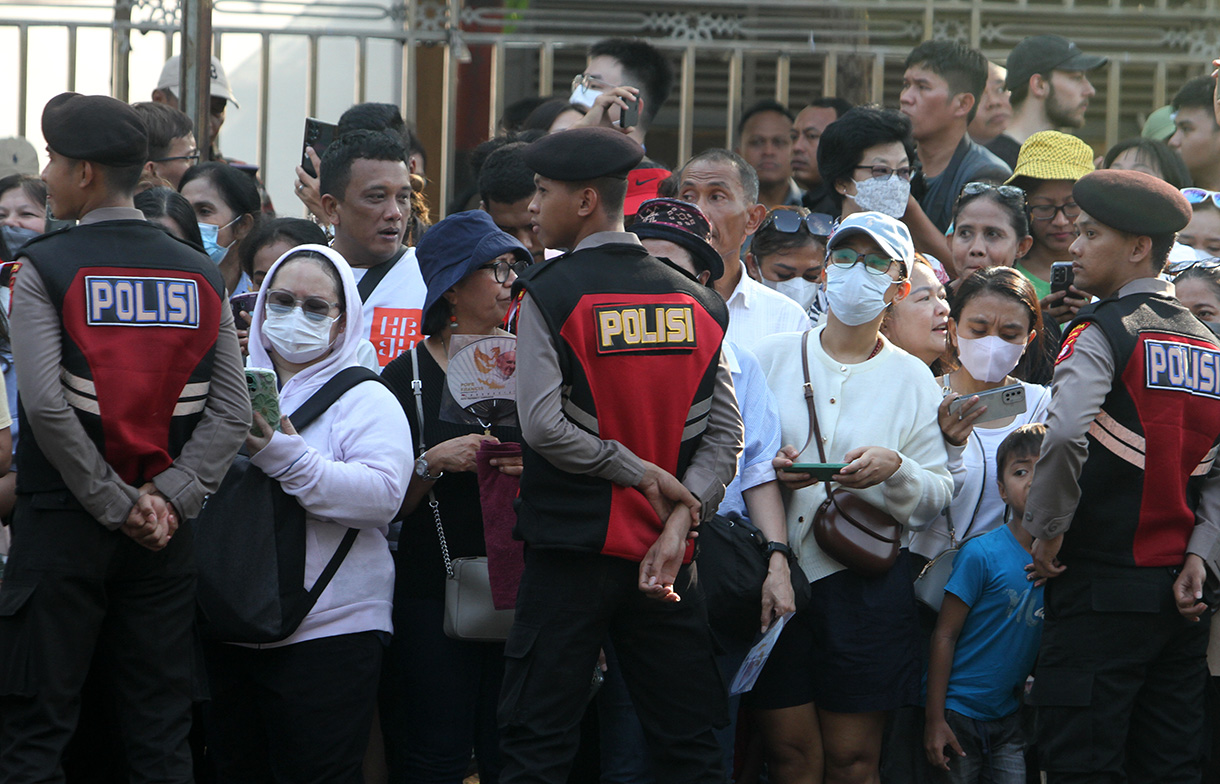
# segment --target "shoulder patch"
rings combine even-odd
[[[1059,353],[1055,361],[1056,366],[1057,365],[1071,356],[1074,350],[1074,346],[1080,335],[1092,322],[1083,322],[1072,329],[1065,338],[1063,342]]]

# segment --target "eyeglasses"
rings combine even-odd
[[[485,270],[492,270],[496,281],[501,284],[508,282],[510,271],[519,278],[529,267],[532,262],[520,260],[509,262],[505,260],[497,260],[480,266],[476,269]]]
[[[186,155],[180,156],[175,156],[157,159],[152,159],[151,162],[167,162],[183,160],[189,161],[193,164],[198,163],[201,158],[201,153],[196,150]]]
[[[877,275],[884,275],[897,260],[888,258],[872,253],[862,254],[850,248],[836,248],[829,253],[829,259],[830,263],[841,268],[849,268],[858,262],[863,262],[867,272]]]
[[[914,170],[910,167],[903,167],[896,169],[883,165],[859,165],[853,168],[858,170],[863,169],[870,170],[873,178],[885,178],[895,174],[900,178],[904,180],[910,180]]]
[[[592,90],[604,91],[615,86],[597,77],[582,73],[577,75],[573,78],[570,89],[575,90],[581,87]]]
[[[787,234],[795,234],[799,232],[802,224],[811,235],[824,239],[829,237],[833,230],[833,217],[820,213],[810,213],[803,208],[782,207],[774,209],[769,213],[759,229],[761,231],[773,226],[776,231]]]
[[[1182,188],[1181,192],[1188,202],[1193,205],[1205,203],[1209,198],[1216,207],[1220,209],[1220,192],[1206,190],[1206,189],[1194,187]]]
[[[265,300],[268,311],[278,314],[287,314],[296,307],[300,307],[305,317],[309,320],[320,323],[330,317],[331,310],[339,307],[339,303],[332,303],[320,297],[314,297],[298,298],[290,292],[282,290],[273,290],[267,292]]]
[[[1061,211],[1066,219],[1070,221],[1075,220],[1081,213],[1081,208],[1074,202],[1068,202],[1062,205],[1042,205],[1030,206],[1027,208],[1030,215],[1033,220],[1046,221],[1054,220],[1057,214]]]
[[[1164,268],[1163,273],[1174,278],[1192,269],[1210,270],[1215,269],[1220,269],[1220,258],[1205,258],[1201,259],[1194,259],[1182,260],[1168,263]]]
[[[1007,185],[996,185],[984,182],[971,182],[962,187],[961,195],[965,195],[972,196],[994,191],[1004,198],[1019,200],[1023,204],[1025,199],[1025,192],[1019,187]]]

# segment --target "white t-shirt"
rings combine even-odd
[[[954,479],[954,496],[949,508],[955,530],[957,542],[995,529],[1004,523],[1006,505],[999,495],[996,453],[1000,445],[1009,434],[1022,425],[1044,422],[1051,395],[1049,388],[1020,381],[1025,390],[1027,410],[1016,417],[1012,423],[998,428],[975,426],[966,445],[959,447],[948,445],[950,472]],[[951,546],[947,519],[943,514],[925,530],[911,534],[910,551],[932,559]]]
[[[365,335],[376,351],[378,364],[382,369],[395,357],[411,348],[422,339],[422,309],[426,296],[427,289],[420,272],[414,248],[409,248],[379,283],[363,304],[364,321],[369,333]],[[368,270],[361,268],[351,268],[358,284]]]

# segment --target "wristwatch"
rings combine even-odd
[[[785,557],[792,557],[792,550],[788,544],[772,541],[767,543],[766,552],[766,557],[769,559],[772,554],[776,552],[779,552],[785,555]]]
[[[425,455],[421,455],[416,461],[414,471],[415,475],[426,481],[433,482],[437,481],[444,475],[443,471],[435,475],[429,475],[429,465]]]

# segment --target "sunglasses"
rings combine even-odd
[[[272,290],[267,293],[265,298],[267,310],[280,315],[287,314],[296,307],[300,307],[305,317],[310,321],[321,322],[330,317],[331,310],[339,307],[338,303],[332,303],[320,297],[314,297],[298,298],[290,292],[281,290]]]
[[[773,226],[776,231],[787,234],[795,234],[799,232],[802,224],[812,236],[824,239],[830,236],[833,231],[833,219],[828,215],[820,213],[810,213],[802,208],[776,208],[769,213],[759,229],[761,231]]]
[[[497,260],[480,266],[476,269],[485,270],[492,270],[495,279],[498,283],[503,284],[509,280],[509,271],[519,277],[529,268],[531,262],[519,260],[513,262],[509,262],[505,260]]]
[[[831,264],[841,268],[849,268],[858,262],[862,262],[867,272],[877,275],[885,275],[897,260],[884,257],[875,253],[862,254],[850,248],[836,248],[829,253],[828,257]]]
[[[1220,208],[1220,192],[1207,190],[1202,188],[1192,187],[1182,188],[1181,192],[1188,202],[1193,205],[1205,203],[1209,198],[1217,208]]]
[[[1025,193],[1022,189],[1015,186],[1005,185],[994,185],[990,183],[980,182],[971,182],[962,187],[961,195],[972,196],[994,191],[1004,198],[1009,199],[1018,200],[1024,205]]]
[[[1163,270],[1164,274],[1171,276],[1176,277],[1191,269],[1199,269],[1203,270],[1216,269],[1220,268],[1220,258],[1205,258],[1203,259],[1184,260],[1168,263]]]

